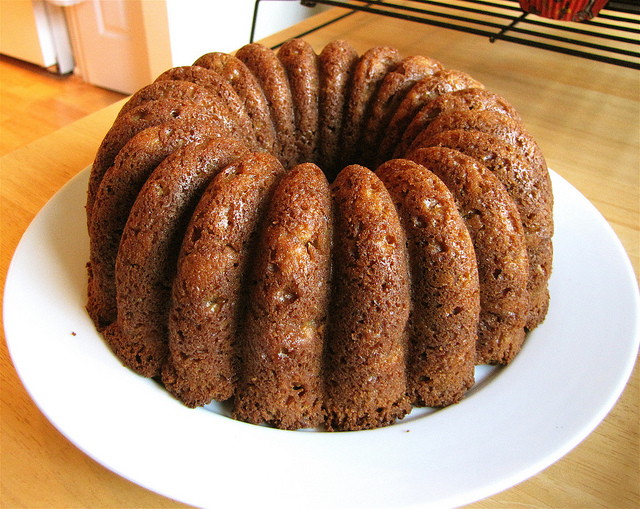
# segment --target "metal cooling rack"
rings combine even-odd
[[[337,21],[356,12],[366,12],[470,33],[489,38],[491,42],[506,41],[622,66],[640,70],[640,6],[638,0],[611,1],[594,19],[580,23],[555,21],[523,12],[517,0],[455,0],[449,1],[417,0],[301,0],[301,4],[309,7],[320,5],[345,8],[347,12],[326,23],[298,35],[305,35]],[[250,38],[253,42],[258,15],[260,2],[266,0],[256,0]]]

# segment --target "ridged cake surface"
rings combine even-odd
[[[543,322],[549,303],[548,282],[552,268],[553,196],[545,159],[513,106],[470,76],[423,55],[402,56],[394,47],[377,46],[359,55],[347,41],[333,41],[317,53],[306,41],[294,38],[275,51],[258,44],[247,44],[234,55],[211,51],[191,65],[169,69],[129,99],[101,143],[91,171],[86,208],[90,245],[87,311],[115,355],[131,370],[159,381],[171,395],[191,408],[226,401],[234,419],[286,429],[317,428],[333,431],[369,429],[392,424],[418,406],[442,407],[459,402],[473,385],[476,364],[510,364],[526,340],[526,333]]]

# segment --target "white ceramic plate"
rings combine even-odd
[[[461,403],[436,412],[416,411],[395,425],[378,430],[340,433],[282,431],[232,421],[216,406],[191,411],[175,401],[156,384],[123,368],[104,344],[84,310],[88,248],[84,210],[88,173],[87,169],[62,188],[35,218],[18,246],[7,277],[4,302],[6,338],[15,367],[28,392],[47,418],[75,445],[109,469],[153,491],[196,506],[215,507],[397,508],[458,506],[489,496],[520,482],[552,464],[583,440],[611,410],[631,374],[640,342],[638,285],[627,255],[606,221],[577,190],[553,173],[556,226],[554,271],[550,286],[552,301],[546,322],[529,335],[519,357],[506,369],[477,368],[479,382]]]

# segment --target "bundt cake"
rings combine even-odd
[[[286,429],[360,430],[389,425],[418,406],[443,407],[459,401],[473,384],[476,364],[509,364],[520,350],[527,332],[543,322],[549,303],[548,282],[552,267],[553,198],[549,174],[542,154],[512,105],[471,77],[424,56],[402,57],[394,47],[375,47],[360,55],[345,41],[333,41],[318,54],[305,41],[294,38],[275,51],[254,42],[234,54],[208,53],[191,65],[168,70],[128,99],[102,142],[91,169],[86,209],[90,244],[87,311],[119,361],[142,376],[154,378],[189,408],[227,401],[234,419]]]

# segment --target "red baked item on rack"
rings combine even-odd
[[[608,2],[608,0],[519,0],[521,8],[526,12],[557,20],[566,21],[582,22],[591,19],[596,16],[599,12]]]

